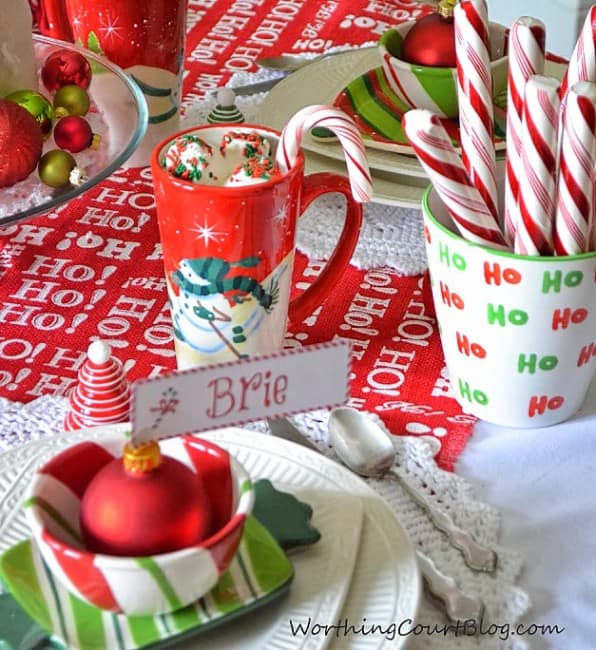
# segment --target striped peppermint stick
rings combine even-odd
[[[343,149],[353,196],[357,202],[368,202],[372,196],[372,182],[363,142],[357,127],[353,120],[342,111],[323,105],[312,105],[299,110],[288,122],[282,132],[276,155],[276,162],[281,169],[286,170],[295,164],[300,148],[304,132],[316,127],[324,127],[332,131],[338,137]]]
[[[555,221],[554,244],[556,255],[571,255],[589,251],[592,245],[591,240],[594,217],[593,192],[593,176],[596,158],[596,84],[588,82],[577,82],[568,91],[565,98],[565,108],[563,116],[559,165],[558,192]]]
[[[529,78],[525,86],[524,105],[521,138],[521,166],[519,170],[519,184],[517,228],[515,234],[514,252],[525,255],[550,255],[553,251],[553,224],[556,202],[556,181],[558,125],[560,108],[559,89],[559,82],[549,77],[536,75]]]
[[[588,249],[592,251],[596,251],[596,170],[594,170],[592,174],[592,213],[591,228],[590,241]]]
[[[498,218],[498,206],[496,180],[496,166],[493,134],[494,130],[494,123],[487,12],[486,0],[464,0],[454,8],[458,87],[458,99],[462,153],[464,165],[472,182],[479,192],[494,218]]]
[[[494,217],[477,189],[469,179],[460,157],[439,118],[428,110],[416,109],[406,113],[403,119],[404,128],[418,158],[463,237],[473,242],[497,249],[507,249],[503,236]]]
[[[581,31],[571,56],[569,64],[561,85],[561,97],[564,98],[569,88],[579,81],[587,81],[596,82],[596,5],[592,5],[586,17]]]
[[[544,71],[546,33],[544,24],[539,20],[529,17],[522,17],[512,25],[509,37],[509,57],[507,115],[507,135],[504,216],[504,230],[507,241],[513,245],[515,235],[517,212],[517,200],[519,189],[519,172],[521,165],[521,133],[525,85],[529,77],[536,74],[541,75]]]

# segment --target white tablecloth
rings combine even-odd
[[[594,555],[596,551],[596,379],[580,412],[574,419],[563,424],[541,429],[506,429],[480,422],[459,461],[456,471],[476,483],[478,496],[495,506],[502,514],[501,543],[506,547],[520,551],[525,559],[525,566],[519,582],[521,587],[528,592],[533,605],[523,620],[526,624],[555,625],[566,628],[562,634],[536,635],[531,638],[531,647],[540,650],[593,650],[596,646],[596,564]]]

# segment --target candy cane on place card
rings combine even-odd
[[[494,123],[487,12],[486,0],[464,0],[454,8],[454,16],[457,60],[458,98],[462,152],[464,165],[472,182],[480,193],[493,216],[498,219],[498,209],[495,150],[493,137]]]
[[[507,249],[503,236],[494,217],[479,192],[469,179],[461,161],[460,157],[439,118],[428,110],[416,109],[406,113],[403,118],[404,129],[419,160],[444,203],[463,237],[473,242],[499,249]]]
[[[553,224],[556,202],[556,179],[558,126],[560,107],[559,82],[552,78],[538,75],[529,77],[525,87],[523,116],[521,138],[521,165],[519,172],[520,191],[518,197],[518,213],[516,225],[514,251],[526,255],[550,255],[553,251]]]
[[[561,97],[564,98],[569,88],[579,81],[587,81],[596,82],[596,5],[592,5],[587,15],[571,56],[568,67],[561,83]]]
[[[506,159],[505,193],[503,217],[505,236],[510,245],[514,242],[517,212],[517,200],[519,188],[519,172],[521,165],[521,128],[523,116],[523,102],[525,85],[529,77],[535,74],[543,74],[544,70],[546,33],[544,24],[539,20],[526,16],[515,21],[511,28],[508,46],[509,60],[506,129],[507,136]]]
[[[563,116],[559,165],[557,205],[554,227],[554,247],[557,255],[570,255],[586,252],[590,249],[594,217],[593,194],[593,174],[596,161],[596,84],[588,82],[578,82],[569,88],[565,98],[565,110]]]
[[[280,168],[287,170],[295,163],[302,141],[304,131],[317,127],[324,127],[332,131],[337,137],[342,145],[352,191],[355,200],[359,202],[365,202],[370,200],[372,196],[372,182],[363,142],[357,127],[353,120],[342,111],[323,105],[312,105],[299,110],[289,121],[283,129],[276,155],[276,161]]]

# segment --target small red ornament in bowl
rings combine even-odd
[[[85,149],[90,148],[95,149],[99,145],[100,137],[92,132],[91,126],[83,117],[76,115],[69,115],[60,119],[55,126],[53,134],[57,146],[73,153],[77,153]]]
[[[429,14],[418,20],[409,31],[403,41],[401,51],[401,58],[407,62],[426,66],[445,67],[456,67],[456,55],[453,10],[454,1],[444,0],[439,4],[437,13]]]
[[[232,561],[243,533],[246,517],[251,513],[254,501],[253,485],[244,467],[224,449],[197,436],[187,435],[160,441],[160,453],[175,472],[151,474],[157,457],[153,446],[141,451],[131,460],[148,470],[135,476],[128,474],[126,468],[117,470],[118,477],[100,478],[107,467],[123,463],[122,451],[127,429],[124,424],[105,427],[105,436],[90,428],[95,440],[77,444],[58,454],[36,472],[25,500],[25,512],[35,540],[50,572],[73,595],[102,609],[129,615],[153,615],[173,611],[194,602],[213,587]],[[100,553],[86,546],[95,544],[98,532],[109,539],[115,551],[143,553],[129,555]],[[86,494],[97,480],[104,504],[92,499],[86,503]],[[189,472],[197,476],[202,486],[196,492],[196,482],[187,481]],[[177,549],[159,553],[166,541]],[[172,541],[170,525],[180,534]],[[109,508],[113,508],[114,521],[109,521]],[[193,520],[192,527],[185,521],[186,516]],[[166,512],[169,503],[176,513]],[[96,516],[102,522],[89,524]],[[132,539],[138,547],[127,546]],[[183,507],[173,505],[178,499]],[[151,544],[146,544],[144,538],[151,539]]]
[[[453,12],[456,0],[440,0],[438,12],[424,17],[417,21],[404,22],[385,32],[379,42],[379,51],[384,75],[390,88],[406,107],[427,109],[442,118],[456,119],[459,112],[457,92],[457,67]],[[498,102],[507,88],[508,59],[507,52],[507,28],[492,21],[489,25],[489,31],[493,96]]]
[[[121,556],[144,556],[170,552],[201,542],[209,534],[211,523],[211,509],[200,476],[175,458],[162,455],[157,442],[151,441],[135,447],[130,444],[125,445],[123,458],[117,458],[106,464],[93,478],[85,490],[81,504],[80,522],[82,535],[87,549],[93,552]]]
[[[52,52],[46,59],[41,69],[41,78],[44,85],[48,91],[53,92],[66,85],[73,84],[87,90],[91,82],[92,72],[90,64],[84,56],[78,52],[65,48]]]

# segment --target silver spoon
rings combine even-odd
[[[433,561],[418,549],[416,552],[418,564],[428,590],[434,598],[439,600],[451,620],[456,621],[469,620],[480,621],[484,610],[482,602],[478,598],[471,596],[460,590],[454,579],[442,573],[436,566]],[[318,453],[322,450],[317,446],[287,418],[269,418],[268,422],[271,434],[300,445]]]
[[[338,50],[330,53],[326,52],[313,57],[309,57],[301,55],[285,55],[266,57],[256,61],[258,66],[265,69],[284,72],[293,72],[307,65],[318,61],[322,59],[336,54],[345,53],[345,50]]]
[[[446,512],[430,503],[425,496],[410,485],[394,468],[396,452],[389,434],[371,418],[353,408],[339,407],[331,411],[328,424],[330,439],[338,455],[347,466],[362,476],[379,478],[387,474],[396,479],[412,499],[426,511],[436,528],[446,534],[451,544],[461,552],[467,565],[472,569],[490,572],[496,569],[497,557],[494,551],[478,544],[470,534],[457,526]]]

